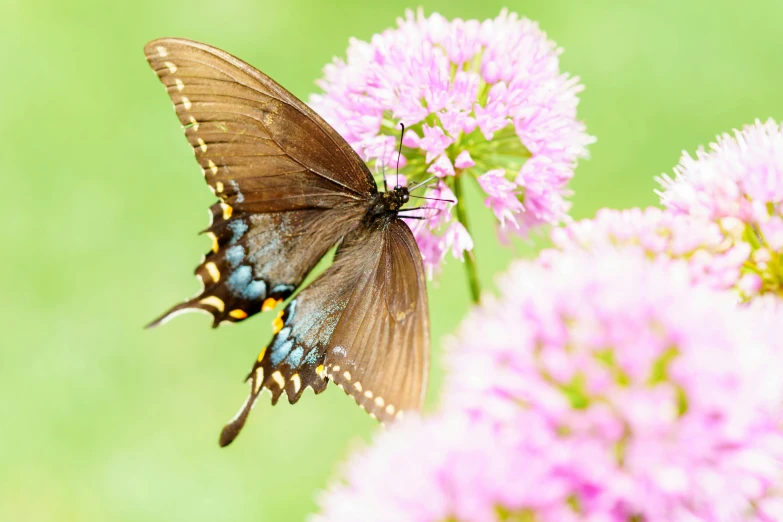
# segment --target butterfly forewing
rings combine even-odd
[[[159,39],[144,47],[148,61],[166,87],[208,184],[220,199],[220,204],[212,207],[213,222],[206,232],[212,236],[213,245],[196,271],[204,286],[198,295],[175,307],[154,322],[153,326],[181,311],[197,309],[209,312],[214,318],[213,323],[242,320],[290,295],[318,261],[361,217],[368,198],[377,192],[371,175],[359,157],[344,140],[307,106],[264,74],[229,54],[207,45],[180,39]]]
[[[305,104],[258,70],[225,52],[207,45],[182,39],[160,39],[149,43],[145,49],[148,61],[166,87],[208,183],[225,203],[244,211],[265,212],[309,208],[331,208],[349,200],[362,199],[377,191],[372,175],[353,149],[342,138]]]

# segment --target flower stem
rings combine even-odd
[[[474,252],[470,251],[465,254],[465,264],[467,276],[473,302],[477,304],[480,302],[480,288],[477,269]],[[461,171],[457,171],[454,181],[454,193],[457,200],[456,205],[456,210],[457,218],[470,234],[462,189],[462,175]]]

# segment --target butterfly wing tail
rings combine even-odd
[[[328,381],[315,370],[319,367],[312,365],[299,368],[293,367],[289,364],[275,365],[269,360],[262,360],[255,364],[247,379],[250,390],[243,404],[233,418],[223,427],[219,439],[219,446],[225,447],[235,440],[243,428],[251,411],[264,389],[271,393],[271,401],[273,405],[277,403],[281,395],[285,392],[291,404],[297,402],[307,387],[311,387],[316,395],[326,390]]]
[[[246,421],[258,395],[249,394],[247,398],[238,412],[224,427],[221,432],[219,439],[219,443],[220,447],[224,447],[230,444],[238,436]]]
[[[272,405],[276,404],[282,395],[286,394],[291,404],[297,402],[306,388],[310,387],[317,395],[325,390],[328,382],[325,377],[323,367],[324,346],[320,341],[325,334],[323,324],[313,320],[314,314],[322,313],[323,308],[320,302],[309,303],[308,294],[318,293],[318,287],[306,289],[296,299],[292,300],[273,322],[275,334],[269,345],[262,349],[246,379],[249,385],[249,393],[238,412],[224,427],[219,438],[220,447],[228,445],[238,436],[259,396],[265,389],[270,393]],[[303,309],[299,310],[299,301],[304,298]],[[328,314],[325,323],[329,325]],[[339,314],[341,309],[332,312]]]

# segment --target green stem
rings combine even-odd
[[[465,253],[465,264],[467,275],[469,285],[473,302],[479,305],[480,299],[480,288],[476,263],[473,251]],[[457,219],[465,228],[470,234],[462,188],[462,172],[458,170],[454,179],[454,193],[457,199],[456,208]]]

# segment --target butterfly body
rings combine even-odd
[[[251,390],[242,408],[221,432],[220,445],[229,444],[238,434],[262,390],[269,391],[275,404],[284,392],[293,404],[308,387],[320,394],[331,379],[372,415],[385,422],[400,417],[404,411],[420,409],[423,398],[429,359],[429,323],[422,257],[409,227],[402,221],[409,196],[406,186],[380,192],[365,164],[341,136],[300,100],[258,70],[217,48],[183,39],[166,38],[151,42],[144,48],[149,63],[167,89],[206,181],[219,200],[211,208],[212,222],[204,232],[212,239],[212,246],[195,272],[204,286],[195,297],[177,305],[151,324],[155,326],[182,312],[194,309],[210,313],[214,325],[242,321],[257,313],[274,309],[284,300],[290,299],[274,321],[274,337],[260,352],[247,379]],[[308,273],[337,244],[334,263],[307,287],[300,287]]]

